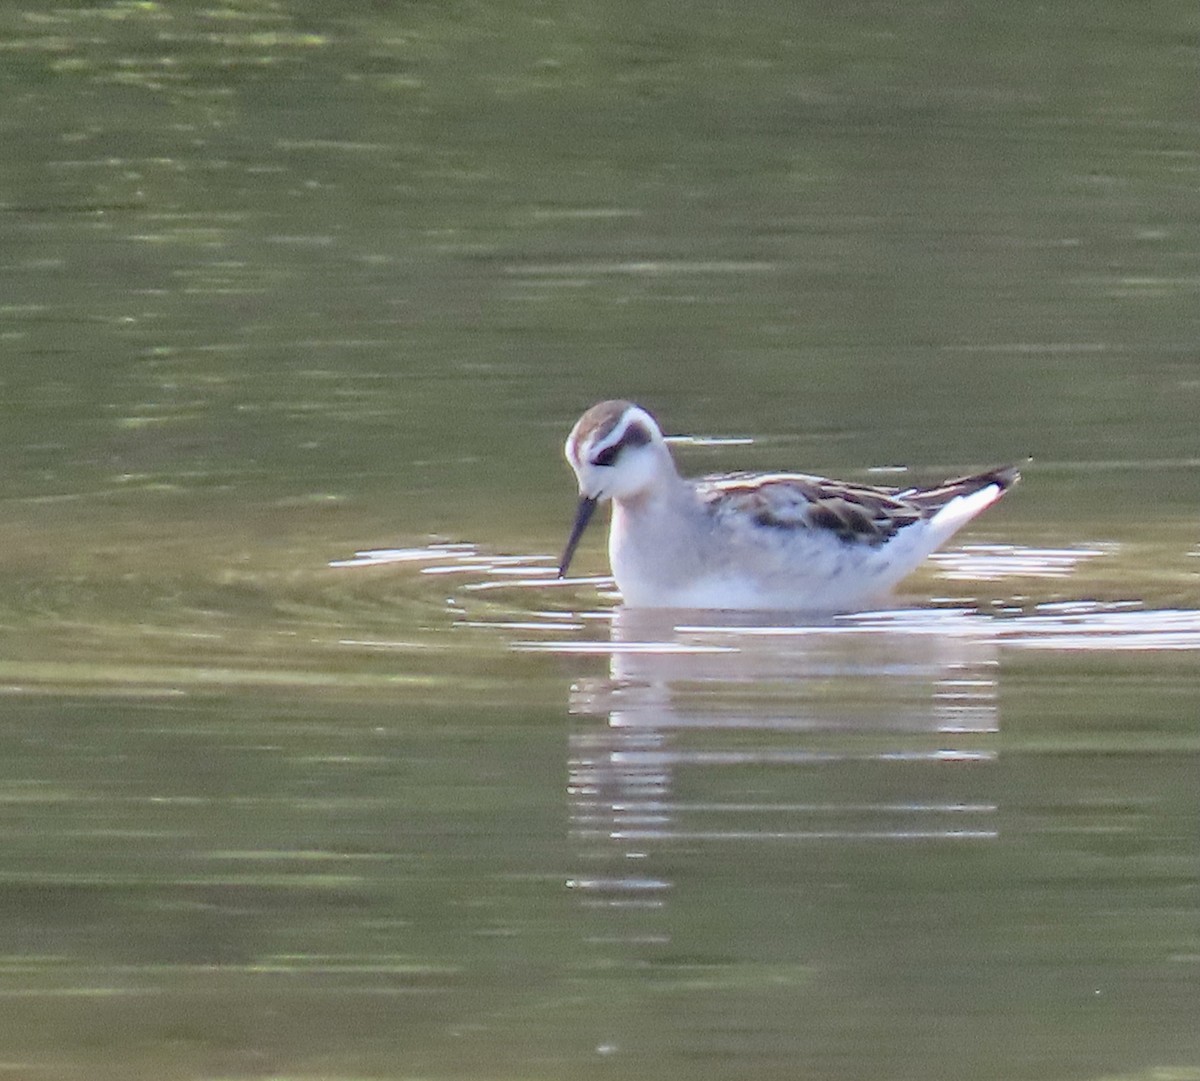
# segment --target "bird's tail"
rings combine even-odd
[[[996,489],[991,499],[987,499],[983,506],[991,503],[1020,480],[1019,467],[1009,465],[979,473],[951,479],[932,487],[905,489],[898,496],[916,505],[924,511],[936,513],[955,500],[971,496],[992,486]]]

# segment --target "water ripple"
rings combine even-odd
[[[1040,548],[1006,544],[974,544],[933,554],[930,558],[943,577],[951,580],[994,581],[1009,577],[1063,578],[1071,576],[1082,562],[1115,553],[1118,546],[1110,544],[1057,548]]]
[[[1024,598],[983,606],[949,598],[921,606],[900,606],[826,619],[799,618],[783,613],[722,613],[695,611],[637,616],[644,633],[629,634],[632,616],[627,614],[622,635],[609,633],[615,610],[547,609],[549,596],[574,595],[582,586],[601,590],[601,595],[619,601],[610,576],[558,579],[553,556],[494,554],[468,542],[438,542],[424,546],[366,550],[329,562],[332,569],[394,568],[425,576],[462,578],[456,589],[462,626],[515,633],[507,646],[516,652],[617,656],[745,655],[753,647],[759,664],[770,651],[752,641],[828,642],[834,636],[869,636],[955,638],[992,642],[1007,648],[1061,650],[1200,650],[1200,611],[1188,608],[1152,608],[1137,600],[1056,599],[1039,602]],[[1084,564],[1117,555],[1118,544],[1099,543],[1062,547],[974,544],[936,554],[931,558],[943,578],[959,581],[994,582],[1004,579],[1068,579]],[[796,647],[777,648],[775,665],[791,663]],[[471,596],[496,594],[484,612],[473,609]],[[952,693],[965,711],[970,704],[965,683]],[[939,693],[949,698],[949,685]]]

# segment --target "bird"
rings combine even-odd
[[[832,614],[860,611],[885,600],[894,586],[966,523],[999,499],[1021,476],[1016,466],[1004,466],[926,487],[878,487],[789,472],[741,472],[691,479],[680,476],[659,424],[648,411],[628,400],[607,400],[590,407],[575,423],[564,446],[566,457],[578,480],[579,498],[575,518],[559,564],[558,578],[565,578],[580,539],[601,502],[612,502],[608,549],[613,577],[626,607],[789,611]]]

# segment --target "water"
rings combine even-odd
[[[15,1077],[1198,1078],[1200,635],[1197,308],[1195,17],[1186,7],[1147,14],[1118,4],[963,10],[697,4],[687,17],[659,5],[341,6],[290,4],[11,6],[0,13],[0,461],[0,832],[0,1069]],[[618,610],[596,537],[578,555],[579,581],[552,581],[574,500],[560,442],[583,407],[620,394],[656,410],[688,471],[796,467],[857,479],[932,478],[1033,455],[1022,485],[912,579],[893,610],[815,624],[691,613],[664,621]]]

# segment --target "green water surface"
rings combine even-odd
[[[1200,1079],[1200,666],[1200,361],[1199,11],[1189,4],[591,3],[124,2],[4,4],[0,35],[0,1075],[25,1078],[925,1079]],[[775,638],[706,627],[622,632],[603,588],[541,584],[575,501],[560,444],[580,411],[608,396],[640,400],[675,434],[749,437],[750,443],[680,447],[686,470],[797,468],[866,481],[897,465],[923,480],[1032,456],[1022,485],[954,542],[1019,557],[996,577],[931,564],[907,584],[916,616]],[[333,567],[362,550],[398,548],[414,559]],[[605,572],[599,529],[578,554],[579,572]]]

